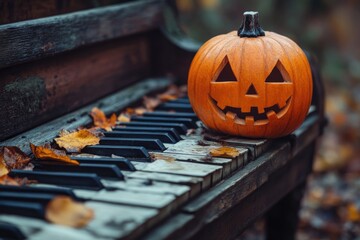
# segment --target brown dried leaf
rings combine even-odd
[[[107,131],[111,131],[112,129],[116,124],[116,115],[114,114],[113,113],[109,119],[105,116],[104,112],[100,110],[101,109],[95,107],[95,108],[92,109],[90,115],[92,116],[94,125],[97,127],[99,127]]]
[[[233,158],[239,156],[240,153],[239,152],[236,148],[230,147],[223,147],[225,146],[213,149],[210,150],[210,155],[214,157],[229,157]]]
[[[360,209],[354,204],[352,203],[347,206],[347,218],[349,221],[358,222],[360,221]]]
[[[210,146],[210,144],[205,142],[202,140],[198,140],[197,143],[198,145],[203,146]]]
[[[151,159],[156,160],[163,160],[167,162],[174,162],[176,159],[174,157],[166,155],[155,153],[150,153]]]
[[[60,136],[59,138],[55,138],[55,142],[57,143],[59,147],[65,148],[68,152],[80,152],[80,150],[87,146],[91,145],[95,145],[99,144],[100,138],[88,130],[84,129],[70,133],[66,131],[61,131],[59,135]]]
[[[4,161],[0,159],[0,177],[5,176],[9,173],[9,171]]]
[[[143,101],[143,103],[146,109],[150,111],[154,110],[161,102],[160,99],[156,98],[155,98],[144,96]]]
[[[30,147],[34,155],[37,159],[46,160],[51,160],[66,163],[75,165],[79,165],[79,162],[75,160],[70,159],[66,154],[66,152],[62,150],[59,150],[51,148],[49,145],[40,146],[36,146],[30,143]]]
[[[19,186],[31,184],[37,182],[34,180],[29,180],[26,178],[13,178],[7,175],[5,175],[0,177],[0,185],[4,185]]]
[[[188,129],[186,133],[186,136],[189,136],[195,133],[196,131],[196,130],[192,128],[193,129]]]
[[[24,169],[29,163],[31,159],[29,156],[28,156],[17,147],[13,146],[8,146],[4,147],[0,147],[0,160],[4,162],[9,170],[14,169]]]
[[[92,209],[89,208],[82,203],[77,202],[73,201],[70,197],[64,196],[59,196],[52,199],[49,203],[46,208],[45,218],[50,222],[61,225],[79,228],[86,226],[94,217],[94,213]]]
[[[162,101],[169,101],[174,100],[178,98],[177,96],[164,93],[165,94],[162,94],[158,95],[158,98]]]
[[[122,122],[130,122],[131,120],[129,115],[127,114],[126,114],[123,113],[119,115],[117,119],[117,121]]]

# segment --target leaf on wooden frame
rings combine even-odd
[[[101,109],[95,107],[95,108],[92,109],[90,115],[92,116],[93,120],[94,126],[101,128],[107,131],[112,131],[112,126],[113,128],[116,124],[116,115],[117,114],[113,113],[110,118],[107,118],[104,112],[100,110]]]

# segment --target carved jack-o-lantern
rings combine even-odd
[[[188,94],[193,108],[195,112],[205,125],[214,130],[230,134],[251,137],[261,137],[272,138],[287,135],[296,129],[302,122],[306,116],[311,102],[312,92],[312,79],[310,67],[306,56],[296,43],[285,37],[272,32],[264,32],[259,25],[257,12],[245,12],[244,21],[239,30],[214,37],[205,43],[199,50],[194,58],[189,72],[188,83]]]

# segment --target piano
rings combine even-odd
[[[233,239],[240,235],[249,225],[262,216],[266,217],[266,234],[268,239],[294,239],[298,218],[298,212],[307,177],[311,172],[317,141],[321,135],[325,123],[324,112],[324,91],[315,57],[308,53],[311,64],[314,84],[313,104],[303,125],[289,136],[277,140],[251,139],[215,134],[205,130],[193,112],[186,96],[160,104],[153,112],[146,112],[140,116],[133,116],[130,122],[107,133],[98,145],[85,148],[82,152],[94,154],[99,157],[72,157],[80,162],[79,166],[41,164],[35,161],[33,170],[11,170],[10,176],[26,177],[35,182],[24,186],[0,185],[0,239]],[[149,0],[123,1],[119,0],[77,1],[42,0],[32,2],[4,0],[0,5],[0,127],[0,146],[19,146],[24,152],[30,154],[29,142],[38,145],[53,141],[61,129],[70,130],[91,125],[90,109],[99,106],[106,114],[119,113],[129,106],[140,106],[143,97],[163,91],[172,84],[186,85],[188,67],[199,45],[184,35],[176,24],[177,14],[175,1]],[[49,223],[44,218],[46,203],[59,194],[83,203],[95,211],[94,219],[84,228],[73,228]],[[208,157],[209,151],[220,146],[230,146],[238,149],[239,155],[235,157]],[[158,160],[151,159],[152,154],[160,156]],[[192,134],[186,134],[189,129],[195,129]],[[162,159],[175,159],[174,163]]]

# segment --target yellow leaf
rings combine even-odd
[[[76,131],[71,133],[63,131],[59,134],[60,136],[59,138],[55,138],[55,142],[57,143],[59,147],[65,148],[68,152],[80,152],[80,150],[87,146],[91,145],[95,145],[99,144],[100,138],[91,132],[85,129],[81,129],[83,130]]]
[[[93,210],[89,208],[82,203],[77,202],[73,201],[70,197],[64,196],[58,196],[51,200],[48,204],[46,208],[45,218],[50,222],[61,225],[79,228],[86,226],[93,218],[94,214]]]
[[[360,212],[356,205],[352,203],[347,206],[348,218],[349,221],[357,222],[360,221]]]
[[[211,149],[210,151],[210,155],[213,157],[229,157],[233,158],[239,156],[240,153],[239,152],[236,148],[230,147],[218,147],[220,148]]]
[[[65,151],[61,150],[54,149],[47,145],[43,146],[36,146],[30,143],[30,147],[35,157],[36,158],[42,160],[54,160],[54,161],[66,163],[75,165],[79,165],[79,162],[71,159],[67,156]]]
[[[131,120],[129,116],[130,115],[124,114],[123,113],[119,115],[117,119],[119,122],[130,122]]]
[[[0,177],[5,176],[9,173],[9,171],[4,161],[0,158]]]
[[[107,131],[111,131],[112,129],[116,124],[116,115],[114,114],[113,113],[109,119],[105,116],[104,112],[100,110],[101,109],[95,107],[95,108],[92,109],[90,115],[92,116],[94,125],[97,127],[99,127]]]

